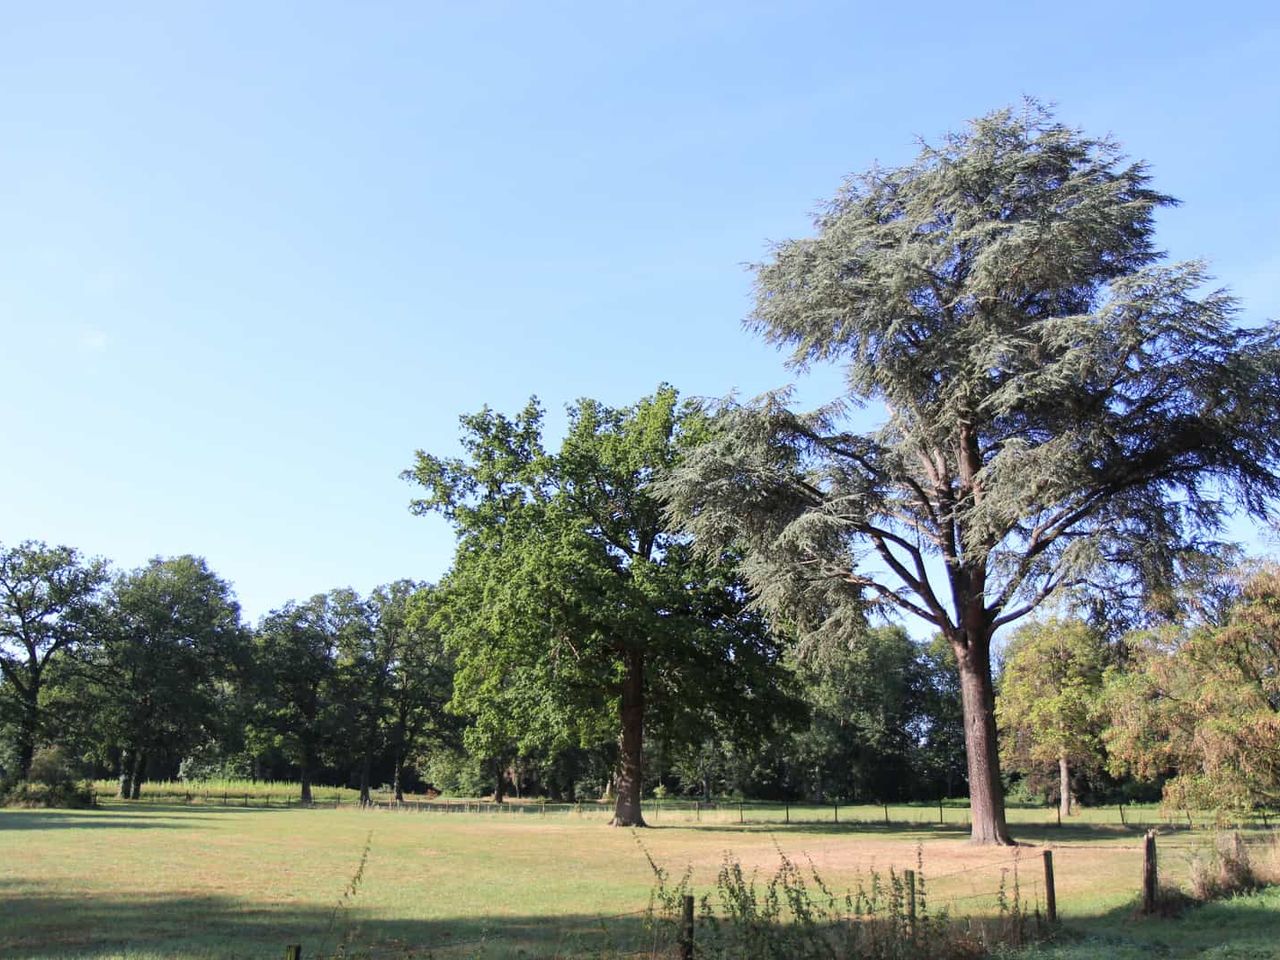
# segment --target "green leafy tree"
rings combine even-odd
[[[428,495],[413,505],[418,512],[437,510],[453,521],[460,538],[457,561],[446,585],[462,602],[453,604],[448,636],[458,662],[455,699],[498,734],[519,731],[518,743],[534,738],[595,746],[611,717],[617,744],[615,825],[644,825],[640,807],[646,722],[657,720],[671,729],[677,716],[691,739],[700,735],[705,703],[757,717],[771,694],[761,676],[776,659],[775,641],[759,617],[748,612],[745,587],[723,557],[696,555],[685,539],[672,533],[648,485],[673,466],[701,429],[702,421],[679,403],[675,390],[665,387],[631,407],[613,409],[586,399],[571,408],[568,434],[558,455],[546,454],[541,443],[541,413],[534,402],[512,421],[487,409],[463,420],[466,459],[446,460],[421,453],[409,477],[425,487]],[[696,697],[698,709],[683,709]]]
[[[1106,721],[1103,702],[1104,676],[1113,659],[1104,638],[1084,621],[1052,619],[1021,626],[1009,643],[999,684],[996,709],[1002,740],[1002,757],[1009,768],[1031,776],[1048,764],[1057,768],[1060,811],[1063,817],[1072,815],[1072,768],[1100,768],[1105,761],[1101,734]]]
[[[1280,804],[1280,569],[1269,566],[1250,578],[1223,625],[1203,625],[1184,633],[1173,627],[1148,633],[1142,642],[1133,642],[1128,669],[1110,674],[1106,700],[1111,722],[1104,735],[1113,771],[1150,779],[1165,778],[1165,802],[1180,808],[1207,807],[1239,810]]]
[[[923,679],[916,647],[902,627],[889,626],[851,632],[840,638],[825,636],[801,648],[795,667],[800,688],[811,712],[809,723],[796,737],[793,782],[806,784],[805,792],[815,801],[858,798],[870,800],[898,799],[911,794],[915,780],[914,761],[921,722]]]
[[[319,594],[302,604],[289,603],[263,617],[254,639],[254,667],[261,687],[261,696],[251,739],[260,748],[269,745],[280,750],[297,767],[301,802],[312,803],[312,782],[323,759],[330,751],[338,735],[338,639],[351,620],[361,618],[361,612],[352,610],[351,591],[335,591],[330,594]]]
[[[74,548],[27,541],[9,549],[0,544],[0,671],[15,730],[15,761],[19,777],[25,778],[46,723],[42,708],[47,676],[52,664],[90,639],[91,627],[108,575],[105,561],[84,558]]]
[[[93,702],[93,719],[102,744],[116,750],[119,760],[121,798],[139,798],[149,756],[180,759],[187,751],[215,735],[224,710],[232,697],[231,682],[247,650],[247,635],[230,585],[212,572],[202,558],[186,555],[167,559],[155,558],[142,568],[120,576],[110,588],[96,645],[77,661],[77,675],[87,683]]]
[[[916,768],[923,790],[927,784],[928,790],[921,796],[945,798],[959,796],[966,782],[965,742],[962,698],[954,653],[947,639],[940,634],[935,636],[920,649],[921,689],[920,721],[917,729]]]
[[[1277,327],[1238,328],[1236,302],[1222,291],[1202,292],[1208,279],[1203,264],[1163,264],[1153,239],[1153,214],[1174,201],[1151,188],[1145,165],[1125,161],[1117,146],[1057,123],[1035,104],[983,117],[897,169],[876,168],[852,179],[816,220],[816,236],[780,244],[756,273],[756,304],[749,325],[771,343],[790,349],[792,366],[843,363],[849,391],[816,413],[793,413],[784,392],[744,406],[726,404],[717,434],[662,487],[674,513],[710,549],[737,543],[747,552],[746,570],[766,607],[788,617],[798,609],[826,617],[870,603],[919,618],[943,633],[955,654],[963,700],[973,841],[1010,844],[1001,785],[991,669],[991,637],[1067,587],[1082,584],[1118,596],[1157,592],[1176,576],[1179,558],[1209,547],[1234,501],[1261,517],[1279,492],[1280,435],[1274,428],[1280,395]],[[884,410],[883,425],[866,433],[851,428],[845,412],[868,402]]]
[[[393,789],[396,800],[402,800],[406,767],[417,760],[427,747],[454,747],[460,733],[456,719],[445,710],[453,695],[453,658],[445,648],[444,640],[434,623],[434,614],[439,602],[434,588],[401,581],[374,594],[379,606],[379,628],[399,638],[391,661],[388,691],[388,746],[391,752],[393,769]]]

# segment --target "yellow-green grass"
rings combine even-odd
[[[0,957],[279,957],[286,943],[302,943],[307,956],[334,950],[343,937],[378,954],[408,945],[438,957],[547,956],[591,949],[604,939],[644,944],[640,917],[598,920],[645,909],[654,880],[643,849],[676,876],[690,865],[696,891],[710,891],[726,854],[767,876],[777,866],[779,848],[802,864],[810,858],[832,888],[853,887],[872,870],[913,868],[920,850],[932,909],[948,905],[954,914],[993,912],[1002,878],[1010,894],[1015,870],[1023,897],[1043,900],[1041,847],[1054,844],[1059,911],[1070,922],[1111,922],[1131,905],[1140,879],[1140,836],[1113,825],[1075,822],[1061,828],[1023,822],[1017,833],[1028,845],[1015,850],[973,847],[966,842],[962,823],[909,828],[844,822],[798,825],[690,821],[688,812],[658,811],[655,829],[634,832],[607,828],[601,812],[476,814],[342,808],[314,810],[112,803],[93,811],[0,811]],[[1161,868],[1166,879],[1185,880],[1192,851],[1210,843],[1210,834],[1181,830],[1160,838]],[[355,896],[334,913],[371,834],[367,863]],[[700,811],[704,818],[729,811]]]

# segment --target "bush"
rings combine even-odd
[[[57,747],[46,747],[37,751],[32,760],[26,781],[18,782],[5,791],[3,801],[8,806],[48,808],[88,808],[96,805],[93,788],[90,784],[79,779],[77,765],[64,749]]]
[[[1237,831],[1230,834],[1219,834],[1209,855],[1195,857],[1191,864],[1191,886],[1195,898],[1202,901],[1214,900],[1254,891],[1265,885],[1254,864],[1247,847]]]
[[[76,783],[53,785],[20,781],[6,793],[3,799],[3,806],[33,808],[87,809],[97,806],[91,787],[85,783]]]

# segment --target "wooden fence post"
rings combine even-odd
[[[738,805],[739,809],[739,821],[741,825],[744,821],[743,804],[741,801]]]
[[[907,904],[910,935],[914,941],[916,934],[916,875],[914,870],[908,869],[905,873],[907,892]]]
[[[685,894],[682,899],[682,920],[679,947],[679,955],[682,960],[693,960],[694,954],[694,899],[693,895]]]
[[[785,823],[788,824],[790,823],[789,816],[789,801],[787,801],[784,807],[785,819]]]
[[[839,819],[838,802],[833,802],[833,822],[837,824],[839,823]]]
[[[1043,853],[1047,916],[1050,923],[1056,923],[1057,919],[1056,906],[1056,897],[1052,851],[1046,849]]]
[[[302,954],[301,945],[295,944],[291,945],[286,945],[284,953],[285,960],[301,960]]]
[[[1146,915],[1153,915],[1157,910],[1158,890],[1157,854],[1154,830],[1147,830],[1144,839],[1143,874],[1142,883],[1142,912]]]

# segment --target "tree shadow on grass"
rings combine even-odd
[[[334,956],[380,958],[457,958],[483,955],[486,959],[543,956],[597,956],[609,950],[664,950],[674,942],[675,924],[667,921],[647,926],[642,903],[634,914],[611,918],[582,913],[548,916],[450,917],[434,919],[390,919],[365,916],[357,904],[337,909],[281,902],[265,904],[216,895],[187,896],[67,895],[20,882],[0,880],[0,899],[6,907],[0,922],[0,956],[17,960],[60,958],[279,957],[288,944],[300,944],[308,960]]]
[[[184,829],[185,822],[211,818],[199,817],[184,817],[180,819],[164,817],[149,817],[95,810],[12,809],[0,811],[0,833],[12,830],[44,830],[66,828],[146,829]]]
[[[865,821],[848,823],[818,822],[775,822],[663,824],[649,825],[656,830],[689,830],[703,832],[744,833],[811,834],[860,836],[911,841],[937,839],[966,840],[970,835],[970,825],[957,823],[937,824],[885,824]],[[1041,846],[1059,843],[1118,842],[1137,843],[1142,834],[1139,828],[1105,824],[1072,823],[1061,825],[1011,825],[1010,830],[1016,843]]]

